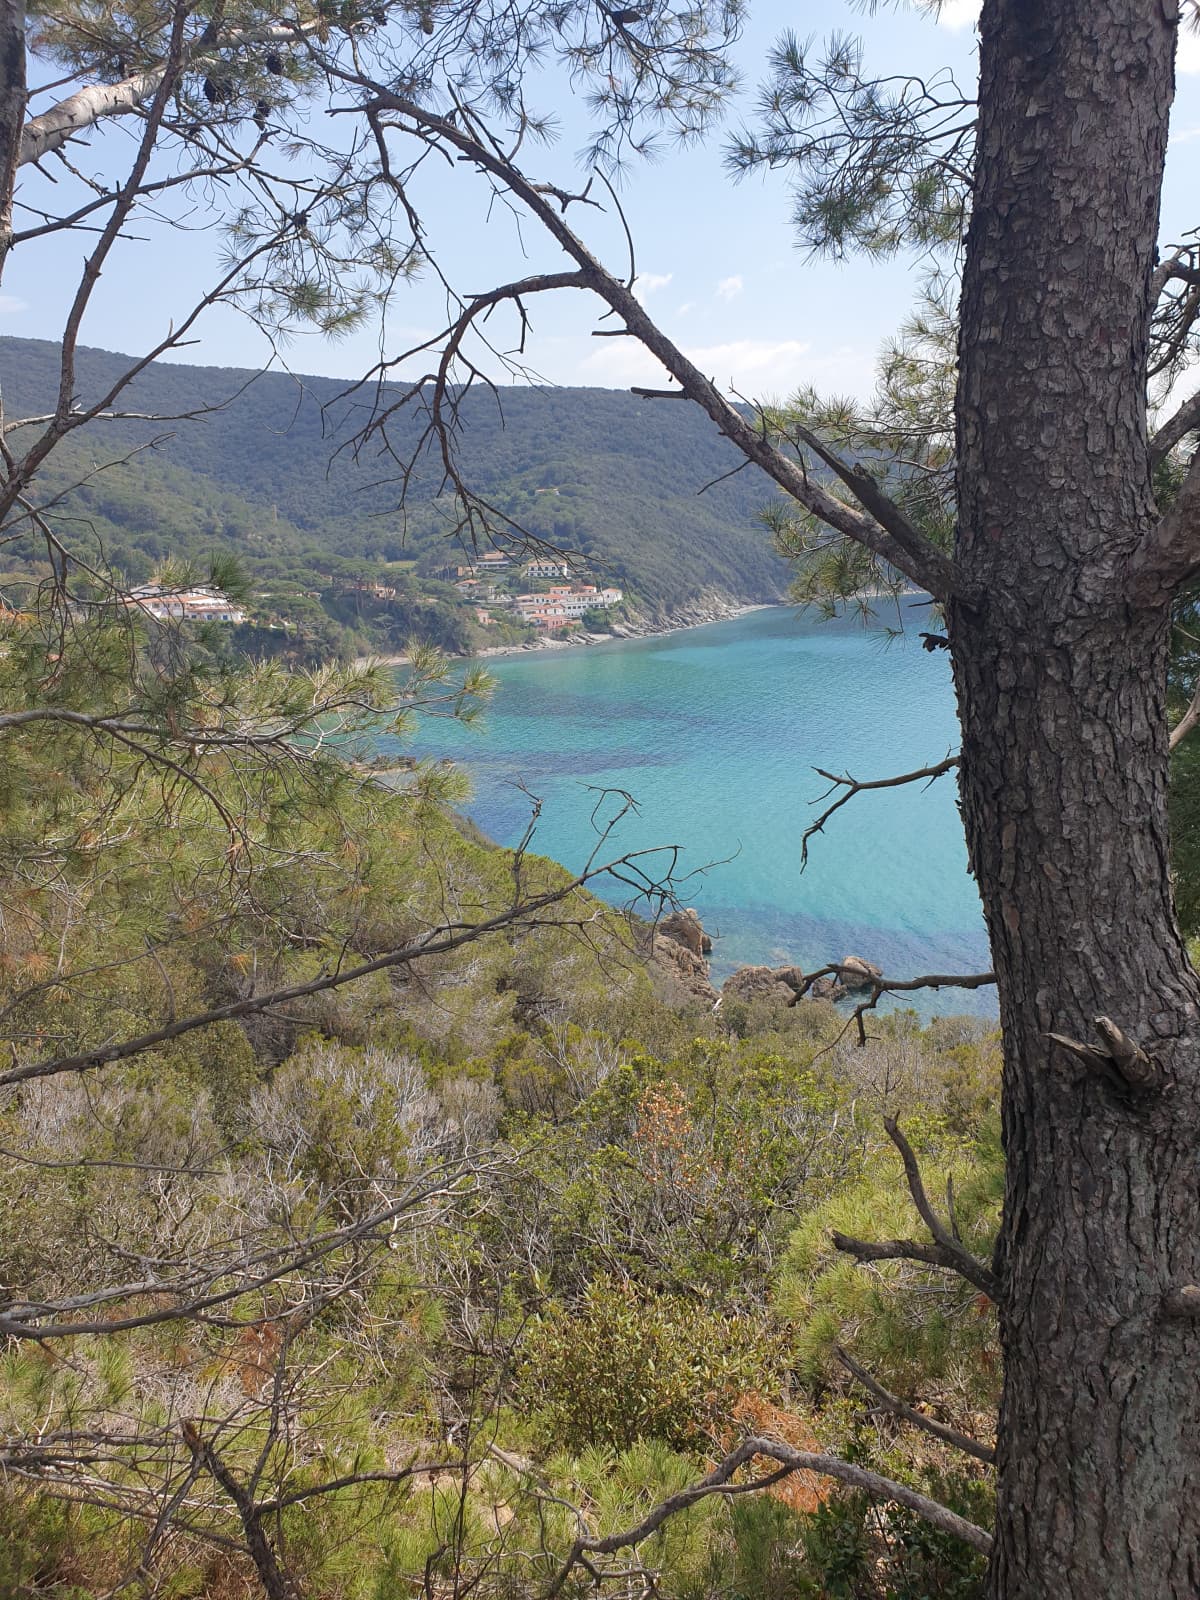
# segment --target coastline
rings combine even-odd
[[[787,604],[781,601],[752,603],[713,602],[683,611],[675,618],[658,623],[622,624],[618,633],[586,633],[579,637],[560,639],[541,637],[519,644],[483,647],[471,655],[454,658],[471,661],[544,652],[562,652],[593,648],[600,645],[651,637],[666,636]],[[387,666],[409,665],[410,658],[404,654],[360,657]]]

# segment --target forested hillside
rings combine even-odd
[[[168,555],[206,560],[213,551],[237,553],[255,577],[274,580],[326,574],[337,558],[381,563],[415,559],[419,577],[461,557],[438,459],[421,457],[401,507],[400,465],[415,457],[422,423],[415,411],[399,414],[387,429],[391,456],[375,441],[356,460],[346,445],[372,414],[373,389],[347,396],[346,385],[327,379],[159,364],[141,376],[121,408],[167,418],[213,406],[205,416],[183,421],[118,420],[93,425],[63,445],[45,470],[45,484],[63,491],[89,474],[96,461],[118,463],[71,490],[67,506],[77,538],[101,542],[109,560],[140,580]],[[513,388],[500,395],[472,392],[462,407],[462,467],[471,487],[532,535],[583,555],[652,613],[666,613],[714,590],[740,601],[778,599],[788,576],[757,517],[774,496],[771,483],[754,468],[704,489],[740,464],[735,450],[695,410],[594,389]],[[0,340],[6,417],[44,412],[58,383],[57,348],[47,341]],[[128,366],[125,357],[84,349],[77,365],[77,393],[91,401]]]

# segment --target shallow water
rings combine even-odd
[[[782,606],[669,636],[496,659],[488,665],[501,686],[483,724],[470,729],[440,722],[424,725],[415,753],[452,755],[466,765],[475,786],[467,811],[492,839],[513,846],[528,826],[531,803],[521,784],[543,801],[532,847],[577,870],[598,842],[593,813],[610,816],[619,803],[598,791],[625,790],[638,802],[604,847],[605,859],[633,849],[678,844],[681,873],[691,873],[680,898],[697,908],[716,941],[712,965],[717,983],[738,964],[796,962],[808,970],[853,952],[874,961],[890,975],[985,970],[989,961],[978,895],[968,875],[954,779],[861,795],[838,813],[811,843],[808,868],[801,873],[801,836],[826,785],[812,770],[815,766],[875,779],[936,762],[957,747],[957,730],[947,657],[923,651],[916,636],[928,613],[910,604],[905,637],[889,642],[885,630],[847,621],[825,623]],[[994,1012],[994,993],[946,990],[916,1001],[921,1012]],[[629,893],[616,884],[599,892],[623,900]]]

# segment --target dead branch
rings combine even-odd
[[[1169,738],[1169,749],[1173,752],[1193,730],[1200,721],[1200,678],[1198,678],[1188,705],[1179,721],[1171,731]],[[1200,405],[1197,409],[1198,423],[1200,423]]]
[[[801,870],[807,866],[809,840],[817,834],[823,832],[825,825],[835,813],[859,794],[866,791],[892,788],[923,780],[928,784],[959,766],[960,756],[952,755],[938,763],[910,772],[879,780],[857,780],[848,774],[838,775],[820,768],[813,769],[832,786],[812,803],[819,804],[838,788],[846,790],[804,832],[802,837]]]
[[[475,135],[462,113],[455,119],[440,116],[418,102],[358,72],[330,66],[332,74],[370,96],[367,113],[388,115],[390,124],[427,143],[454,150],[530,211],[576,264],[588,286],[622,320],[629,332],[657,357],[687,397],[699,404],[724,433],[786,492],[836,530],[866,546],[937,597],[962,596],[962,578],[953,560],[931,543],[876,486],[868,490],[877,509],[863,509],[839,498],[811,479],[803,465],[777,449],[655,325],[627,284],[610,274],[566,222],[556,207],[502,153]],[[886,510],[889,527],[879,521],[878,510]],[[893,528],[902,523],[905,537],[899,538]]]
[[[523,354],[528,321],[524,300],[532,295],[565,288],[588,289],[588,281],[581,272],[532,275],[460,301],[455,314],[439,332],[376,369],[376,374],[426,353],[438,356],[433,370],[405,387],[398,399],[375,411],[367,425],[343,446],[357,461],[368,443],[377,438],[397,465],[402,502],[426,453],[436,453],[442,470],[438,494],[450,489],[462,511],[457,525],[449,530],[451,537],[466,536],[474,548],[484,539],[532,550],[550,551],[555,548],[527,530],[470,486],[459,467],[457,452],[464,402],[477,383],[485,384],[500,403],[494,384],[463,352],[468,333],[483,339],[479,326],[498,305],[510,304],[517,310],[521,331],[517,352],[502,353],[489,343],[488,347],[514,374],[529,377],[515,357]],[[404,460],[391,446],[387,427],[394,415],[414,407],[428,419]],[[466,369],[466,382],[453,381],[459,367]],[[338,398],[345,398],[360,386],[355,384]],[[382,130],[375,126],[382,148]]]
[[[203,1440],[194,1424],[185,1420],[181,1426],[183,1437],[196,1462],[204,1467],[234,1503],[243,1527],[246,1551],[253,1563],[269,1600],[300,1600],[299,1590],[280,1564],[262,1525],[263,1509],[256,1505],[252,1496],[240,1483],[209,1442]]]
[[[1122,579],[1122,590],[1133,604],[1159,603],[1173,596],[1200,568],[1200,452],[1196,452],[1175,500],[1130,555]]]
[[[1159,465],[1190,432],[1200,429],[1200,390],[1182,404],[1172,417],[1160,426],[1150,440],[1149,447],[1151,466]]]
[[[633,881],[640,894],[659,892],[641,864],[646,857],[660,855],[664,847],[633,852],[604,864],[589,863],[583,871],[558,888],[509,905],[506,910],[475,923],[443,924],[370,960],[345,969],[338,967],[309,981],[250,996],[185,1017],[123,1041],[109,1043],[71,1054],[16,1066],[0,1074],[0,1087],[68,1072],[85,1072],[130,1058],[213,1023],[255,1015],[358,981],[368,976],[462,948],[503,929],[540,927],[539,914],[559,905],[596,878],[620,875],[623,882]]]
[[[604,1537],[577,1537],[565,1563],[545,1596],[549,1600],[560,1593],[572,1571],[581,1565],[597,1579],[602,1576],[589,1558],[639,1546],[673,1516],[714,1495],[730,1496],[756,1492],[796,1471],[808,1471],[833,1478],[884,1502],[893,1502],[912,1510],[936,1527],[959,1538],[984,1554],[990,1550],[993,1540],[988,1532],[916,1491],[834,1456],[798,1450],[780,1441],[751,1436],[724,1458],[705,1479],[664,1500],[633,1529]],[[780,1465],[781,1470],[764,1478],[738,1483],[732,1481],[738,1470],[759,1455]]]
[[[860,464],[846,461],[813,431],[796,422],[792,422],[789,429],[804,444],[852,491],[856,498],[905,551],[917,557],[929,546],[926,537],[887,494],[872,473]]]
[[[993,1464],[995,1460],[994,1448],[933,1419],[888,1391],[839,1344],[833,1348],[836,1357],[852,1376],[879,1401],[883,1409],[939,1439],[987,1464]]]
[[[880,999],[886,994],[955,987],[971,990],[996,984],[994,972],[974,974],[929,974],[907,980],[894,980],[881,976],[871,978],[869,984],[871,991],[869,998],[857,1005],[846,1027],[857,1026],[859,1047],[865,1047],[868,1041],[865,1024],[866,1014],[876,1008]],[[845,969],[842,963],[832,963],[818,969],[807,975],[788,1004],[795,1006],[822,978],[833,977],[840,982]]]
[[[914,1206],[933,1239],[932,1246],[905,1239],[870,1242],[833,1232],[834,1247],[862,1262],[896,1259],[905,1259],[953,1271],[995,1302],[999,1300],[999,1285],[993,1272],[962,1245],[941,1219],[929,1201],[915,1154],[895,1120],[885,1116],[884,1127],[901,1156],[909,1190]]]
[[[1196,324],[1200,317],[1200,246],[1192,235],[1192,242],[1179,245],[1160,263],[1151,280],[1150,302],[1152,309],[1147,377],[1172,379],[1185,369],[1194,353]]]
[[[430,1203],[464,1196],[463,1179],[474,1174],[470,1165],[459,1162],[436,1169],[408,1187],[401,1196],[353,1223],[283,1245],[198,1262],[187,1274],[171,1279],[153,1277],[47,1303],[4,1302],[0,1307],[0,1336],[40,1341],[94,1334],[110,1334],[187,1318],[210,1321],[213,1310],[232,1305],[330,1257],[339,1250],[375,1236],[406,1215],[423,1216]],[[143,1312],[54,1323],[47,1319],[134,1298],[170,1300]],[[276,1319],[265,1314],[248,1321],[260,1323]]]
[[[258,1503],[259,1515],[273,1513],[324,1495],[339,1492],[347,1488],[370,1484],[396,1485],[421,1476],[434,1476],[461,1470],[461,1462],[444,1461],[412,1465],[392,1471],[353,1473],[306,1488],[293,1491]]]

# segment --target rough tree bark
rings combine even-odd
[[[13,224],[13,198],[22,128],[27,100],[25,38],[26,20],[25,0],[0,0],[0,274],[12,244]]]
[[[966,585],[987,598],[950,606],[950,632],[963,731],[960,783],[968,839],[992,941],[1004,1029],[1007,1196],[997,1260],[1005,1381],[998,1445],[999,1504],[989,1589],[1006,1600],[1183,1600],[1200,1592],[1200,1324],[1173,1295],[1200,1277],[1198,990],[1173,915],[1167,854],[1167,594],[1134,599],[1128,568],[1155,532],[1146,435],[1145,368],[1160,184],[1173,86],[1174,6],[1162,0],[985,0],[982,22],[979,145],[963,293],[958,406],[960,561]],[[1144,1054],[1096,1036],[1095,1018],[1108,1017]],[[1096,1045],[1071,1050],[1049,1034]]]

